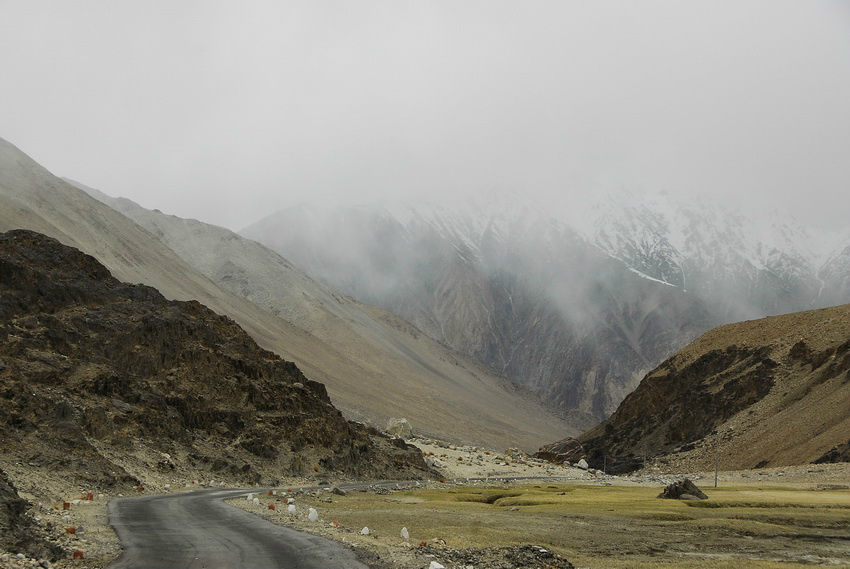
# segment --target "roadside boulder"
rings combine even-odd
[[[409,422],[406,418],[390,418],[387,424],[386,433],[394,437],[405,439],[412,437],[413,433],[411,424]]]
[[[576,463],[576,467],[577,467],[584,470],[588,470],[589,466],[589,465],[585,459],[581,459]]]
[[[701,499],[703,500],[709,498],[689,479],[683,479],[667,486],[664,489],[656,498],[686,500]]]

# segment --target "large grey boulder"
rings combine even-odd
[[[690,479],[683,479],[667,486],[657,497],[659,498],[688,500],[699,499],[706,499],[709,497],[701,491]]]
[[[404,439],[412,437],[413,434],[412,427],[406,418],[390,418],[388,421],[386,431],[389,435]]]

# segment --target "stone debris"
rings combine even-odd
[[[543,547],[535,545],[523,545],[519,546],[492,548],[442,549],[435,549],[428,547],[420,548],[424,554],[437,556],[444,562],[449,561],[453,567],[466,567],[470,566],[491,569],[574,569],[573,564]]]

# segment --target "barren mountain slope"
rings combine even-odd
[[[224,230],[201,237],[201,241],[209,237],[210,250],[229,254],[238,264],[231,274],[242,278],[260,265],[272,270],[264,287],[287,289],[287,284],[304,284],[278,309],[284,314],[294,297],[299,301],[290,304],[315,319],[308,328],[309,317],[290,323],[253,303],[218,286],[180,258],[151,233],[123,215],[46,171],[8,142],[0,141],[0,230],[31,228],[92,254],[120,279],[155,286],[168,298],[183,300],[195,299],[240,323],[259,344],[295,362],[309,378],[325,383],[334,402],[350,417],[373,421],[381,427],[388,416],[407,416],[418,432],[495,446],[520,446],[528,448],[577,429],[546,412],[541,405],[514,390],[508,383],[431,341],[390,314],[364,307],[360,318],[367,314],[375,318],[358,328],[375,327],[385,341],[363,335],[328,307],[345,300],[308,286],[310,280],[275,269],[288,266],[282,258],[239,264],[255,246]],[[228,241],[233,241],[236,250],[223,248]]]
[[[395,393],[382,393],[387,382],[394,382],[400,396],[411,397],[416,393],[415,385],[406,383],[404,366],[418,368],[439,378],[435,386],[443,395],[441,405],[453,405],[452,398],[463,402],[471,410],[477,407],[501,414],[506,428],[514,431],[531,428],[532,424],[513,423],[503,400],[512,400],[526,417],[535,417],[535,412],[517,389],[470,358],[449,350],[392,313],[360,303],[351,298],[332,292],[297,269],[274,251],[223,228],[146,209],[129,200],[112,198],[98,191],[74,182],[85,191],[129,217],[148,230],[195,268],[224,288],[308,331],[357,361],[367,360],[375,363],[370,375],[383,379],[367,397],[394,397]],[[336,392],[334,382],[329,381],[334,399],[354,414],[362,413],[362,403],[356,403],[350,392],[368,392],[369,386],[362,383],[348,385]],[[429,420],[424,414],[435,412],[426,405],[419,409],[405,410],[405,416],[419,424]],[[573,413],[570,420],[571,424],[587,427],[595,421],[585,414]],[[394,407],[403,407],[406,402],[402,399],[391,402]],[[536,420],[550,421],[551,417],[539,416]],[[483,389],[488,383],[496,389]],[[386,410],[388,416],[398,412]]]
[[[836,460],[846,459],[841,450],[850,442],[850,304],[836,307],[765,318],[723,326],[706,333],[648,374],[608,420],[579,437],[592,463],[601,467],[605,459],[618,470],[639,466],[644,455],[674,454],[667,459],[698,470],[712,467],[717,443],[722,468],[733,469],[802,464],[832,457]]]
[[[197,302],[168,301],[151,287],[121,283],[93,258],[41,234],[25,229],[0,234],[0,421],[5,438],[0,460],[19,462],[99,488],[142,481],[148,470],[181,468],[210,472],[234,482],[275,484],[280,475],[333,471],[365,476],[408,478],[429,474],[422,455],[416,448],[393,440],[358,423],[348,422],[331,404],[324,386],[306,378],[296,366],[261,348],[229,318],[218,315]],[[150,455],[154,462],[139,466]]]
[[[506,212],[495,207],[472,211],[439,206],[425,206],[396,209],[374,206],[340,207],[303,205],[273,214],[243,230],[244,234],[274,248],[316,278],[367,303],[379,305],[406,318],[424,332],[459,351],[472,356],[563,409],[580,411],[601,418],[607,417],[644,374],[683,343],[708,327],[705,313],[697,299],[672,286],[641,276],[580,238],[574,231],[544,214],[519,206]]]

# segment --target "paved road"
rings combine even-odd
[[[223,499],[246,494],[247,490],[204,490],[170,495],[117,499],[109,503],[109,518],[124,547],[124,554],[108,569],[369,569],[358,561],[352,551],[335,542],[272,524],[257,516],[224,503]]]
[[[336,542],[273,524],[253,514],[226,504],[222,500],[260,490],[219,490],[210,489],[174,494],[116,499],[109,502],[109,519],[124,547],[124,554],[107,569],[369,569],[358,561],[352,551]],[[505,481],[529,479],[559,480],[559,477],[492,477],[460,479],[455,481]],[[340,485],[346,489],[377,485],[382,486],[413,487],[417,482],[377,482]]]

